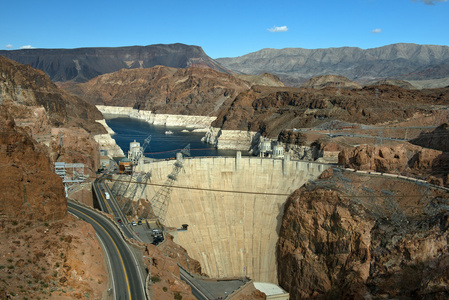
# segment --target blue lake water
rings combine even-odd
[[[126,155],[128,153],[130,142],[136,141],[143,145],[144,140],[151,134],[151,141],[145,152],[145,156],[150,158],[161,159],[175,157],[178,152],[190,143],[191,153],[191,157],[202,156],[235,156],[236,150],[219,150],[206,143],[201,142],[201,138],[206,134],[203,132],[181,132],[186,128],[182,127],[173,127],[152,125],[146,122],[136,119],[126,117],[112,118],[109,116],[105,116],[107,125],[116,133],[113,137]],[[174,133],[167,136],[164,132],[169,130]],[[242,151],[242,155],[248,155],[248,153]]]

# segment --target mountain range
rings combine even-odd
[[[95,77],[100,75],[117,71],[121,69],[150,68],[157,65],[160,65],[177,68],[186,68],[191,66],[212,68],[221,72],[229,72],[205,54],[201,47],[181,44],[158,44],[156,45],[120,47],[83,48],[71,49],[28,49],[14,50],[10,51],[6,50],[0,51],[0,55],[4,56],[23,64],[27,64],[34,68],[42,70],[49,76],[52,81],[57,82],[73,81],[78,82],[86,82]]]
[[[386,79],[405,80],[420,88],[444,87],[449,85],[449,46],[400,43],[365,50],[357,47],[349,47],[318,49],[288,48],[282,49],[265,49],[239,57],[211,59],[201,47],[177,43],[152,45],[108,48],[39,49],[1,50],[0,54],[16,61],[44,71],[53,82],[86,82],[94,77],[124,69],[149,68],[159,65],[176,68],[198,67],[203,68],[211,68],[217,71],[227,73],[254,75],[269,73],[278,76],[286,86],[300,86],[313,77],[323,75],[339,75],[363,85],[375,81]]]
[[[232,71],[247,74],[258,74],[266,72],[277,75],[286,85],[293,86],[305,83],[309,78],[321,75],[342,75],[353,81],[364,84],[371,81],[387,78],[411,81],[428,80],[440,80],[440,86],[449,85],[449,47],[433,45],[421,45],[406,43],[399,43],[365,50],[360,48],[350,47],[319,49],[288,48],[282,49],[265,49],[239,57],[231,58],[220,58],[215,60]],[[442,83],[440,79],[448,79]]]

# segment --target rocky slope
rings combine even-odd
[[[102,115],[94,105],[88,103],[83,100],[60,89],[54,84],[49,79],[43,72],[21,64],[0,56],[0,86],[2,110],[7,111],[17,126],[24,128],[32,138],[46,146],[42,148],[50,157],[52,161],[76,162],[85,163],[85,174],[94,175],[99,163],[98,144],[92,139],[93,135],[108,133],[100,123],[94,121],[103,119]]]
[[[192,67],[185,69],[180,69],[158,66],[154,68],[130,70],[122,70],[109,74],[99,76],[85,83],[66,88],[74,93],[78,94],[91,103],[112,106],[131,107],[142,110],[150,110],[154,113],[163,114],[204,115],[214,116],[221,107],[231,101],[242,91],[249,88],[250,83],[227,74],[208,69]]]
[[[429,131],[421,133],[417,138],[410,140],[410,143],[424,147],[438,150],[446,152],[449,152],[449,123],[443,123],[438,127],[434,130],[429,132]]]
[[[447,167],[449,163],[449,154],[434,150],[408,144],[402,144],[394,147],[377,147],[369,145],[361,145],[354,148],[345,148],[339,153],[338,160],[338,164],[343,167],[358,170],[381,172],[409,176],[425,180],[434,184],[445,185],[449,185],[449,171]]]
[[[361,88],[362,87],[358,84],[349,80],[349,79],[343,76],[339,75],[320,75],[322,76],[317,76],[310,79],[305,83],[301,85],[301,87],[308,88],[322,89],[328,87],[346,88],[353,89]]]
[[[376,81],[366,84],[369,85],[393,85],[398,86],[405,89],[416,89],[416,87],[408,81],[395,79],[382,79],[377,81]]]
[[[41,298],[78,299],[88,297],[96,299],[102,298],[108,280],[99,243],[91,226],[82,221],[76,221],[67,214],[67,202],[61,178],[53,172],[46,146],[36,142],[25,129],[15,125],[14,119],[7,110],[0,110],[0,166],[2,170],[0,174],[0,238],[3,242],[0,246],[0,299],[18,296],[22,299],[37,299]]]
[[[326,88],[321,90],[300,88],[290,88],[254,86],[250,89],[239,94],[230,106],[222,110],[212,125],[214,127],[229,130],[238,130],[259,132],[263,135],[274,138],[284,129],[299,128],[310,128],[328,122],[338,120],[353,123],[374,125],[382,123],[386,124],[413,119],[420,114],[434,115],[438,113],[432,105],[437,104],[441,105],[449,103],[449,88],[430,90],[408,90],[389,85],[370,86],[359,89],[348,89]]]
[[[7,51],[1,50],[0,54],[11,59],[23,64],[28,64],[32,67],[44,71],[50,78],[53,82],[66,81],[85,82],[99,75],[115,72],[121,69],[149,68],[159,65],[177,68],[186,68],[192,66],[203,68],[209,68],[217,70],[221,72],[229,72],[205,54],[201,47],[181,44],[157,44],[157,45],[104,48],[51,49],[27,49]]]
[[[53,127],[70,126],[80,127],[93,134],[106,133],[103,127],[94,120],[103,119],[101,114],[94,106],[75,96],[71,95],[60,89],[41,71],[34,69],[27,65],[23,65],[1,56],[0,57],[0,88],[3,105],[8,107],[8,110],[20,119],[33,118],[34,112],[30,112],[29,108],[42,107],[44,108],[50,124],[49,125]]]
[[[422,186],[409,182],[376,176],[363,176],[350,172],[336,172],[331,170],[322,175],[321,179],[298,190],[289,197],[285,206],[277,249],[279,284],[291,294],[289,299],[447,299],[449,295],[449,249],[448,245],[449,231],[448,195],[432,189],[423,190]]]
[[[0,237],[3,242],[0,246],[0,299],[106,299],[108,284],[108,277],[103,256],[100,245],[96,238],[94,229],[86,222],[77,220],[73,217],[69,216],[57,221],[49,219],[47,223],[18,219],[8,220],[2,219],[0,225]]]
[[[0,126],[1,130],[0,141],[0,162],[2,170],[0,173],[0,182],[2,186],[0,190],[0,197],[2,204],[0,208],[0,214],[12,218],[19,218],[23,220],[31,220],[62,219],[67,213],[67,205],[61,178],[53,172],[45,147],[35,142],[25,130],[16,126],[13,118],[6,110],[0,110]]]
[[[410,80],[438,79],[449,77],[449,46],[407,44],[401,43],[366,50],[354,47],[319,49],[288,48],[282,49],[265,49],[239,57],[216,59],[220,64],[234,71],[249,74],[259,74],[267,72],[279,76],[284,83],[289,86],[295,86],[302,83],[314,76],[330,74],[341,75],[358,82],[369,81],[375,79],[392,78]]]
[[[280,87],[284,86],[284,85],[280,79],[276,76],[272,74],[266,73],[258,75],[238,74],[234,74],[234,76],[243,80],[245,80],[251,83],[251,85],[273,86],[277,86]]]

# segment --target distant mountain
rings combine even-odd
[[[350,47],[319,49],[287,48],[283,49],[265,49],[239,57],[231,58],[220,58],[215,60],[225,67],[233,71],[246,74],[261,74],[266,72],[277,75],[286,85],[295,86],[306,82],[309,78],[321,75],[342,75],[353,81],[360,83],[387,78],[409,80],[423,80],[449,78],[449,46],[444,46],[400,43],[381,47],[363,50],[355,47]]]
[[[78,82],[86,82],[96,76],[117,71],[122,69],[148,68],[159,65],[177,68],[186,68],[191,66],[209,68],[228,73],[229,71],[224,68],[206,55],[202,48],[198,46],[193,46],[177,43],[179,44],[163,44],[144,46],[137,46],[109,48],[88,48],[66,49],[38,49],[4,50],[0,51],[0,55],[4,56],[23,64],[28,64],[32,67],[43,71],[49,76],[52,81],[57,82],[73,81]]]

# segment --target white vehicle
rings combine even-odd
[[[106,200],[110,200],[110,196],[108,192],[105,192],[105,196]]]
[[[152,235],[153,237],[158,236],[162,236],[162,234],[161,230],[157,229],[153,229],[152,231]]]
[[[137,226],[137,224],[134,220],[131,224],[133,225],[131,226]]]

